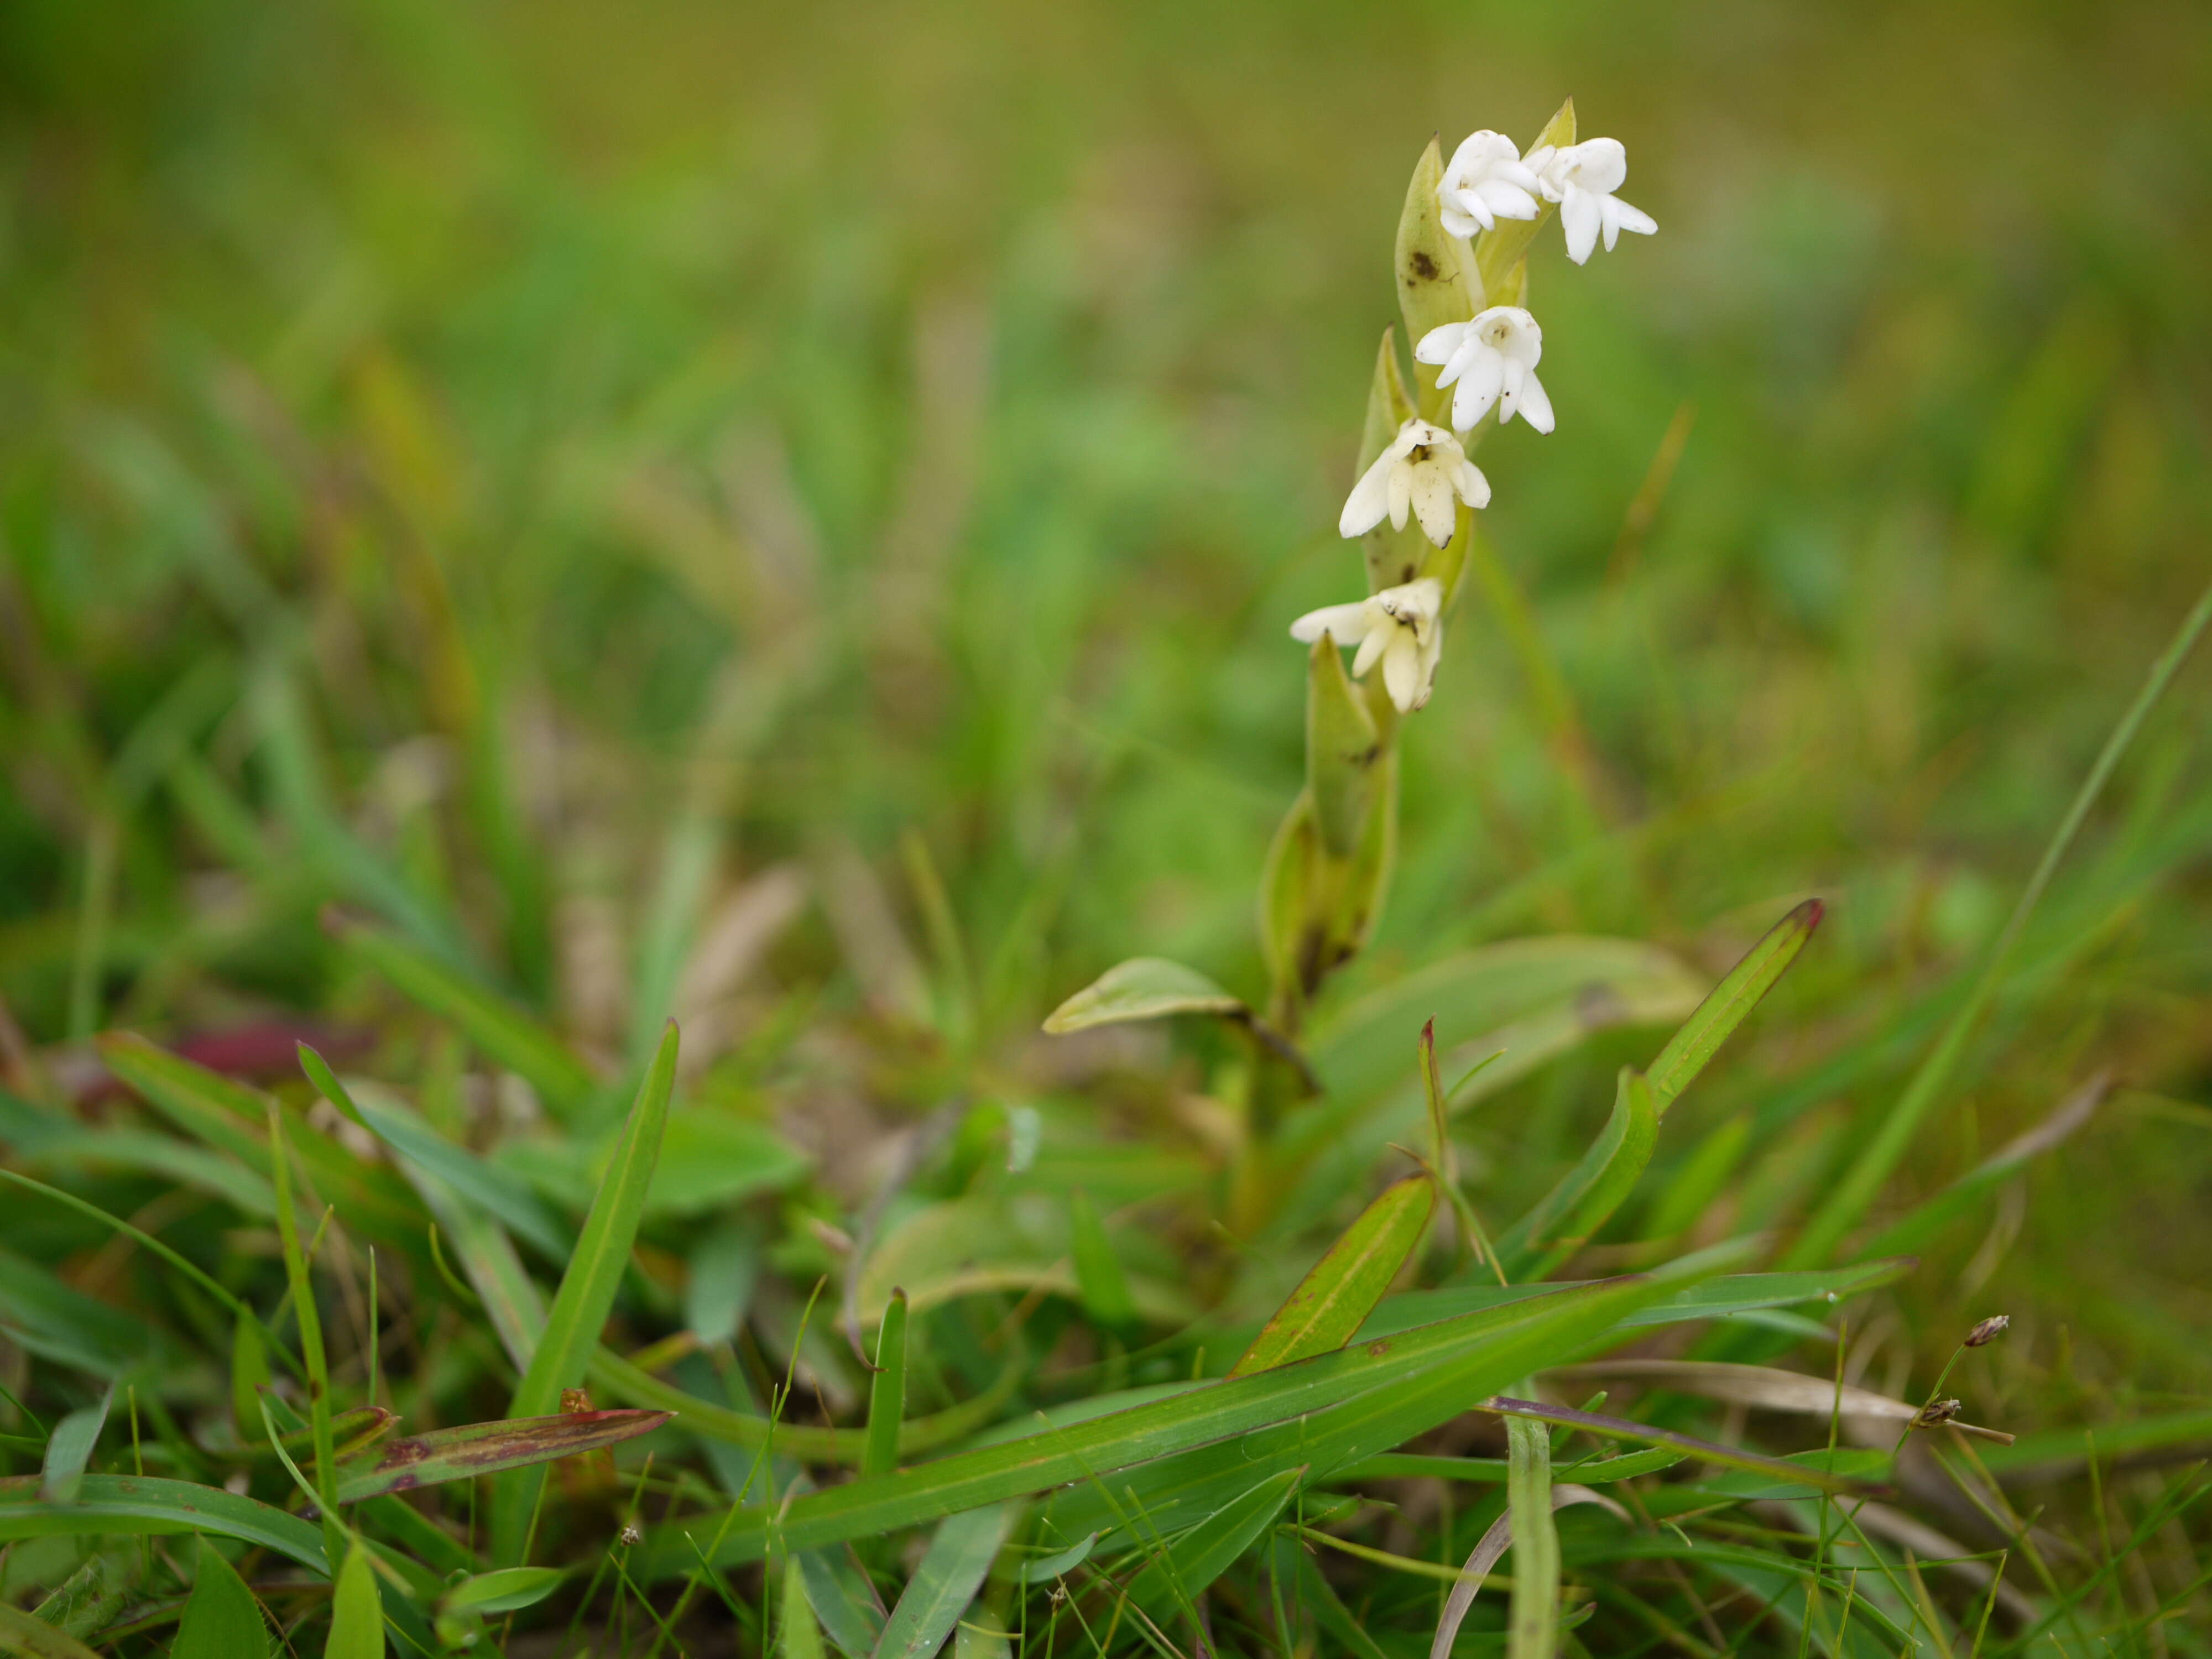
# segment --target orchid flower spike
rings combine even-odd
[[[1470,239],[1478,229],[1493,230],[1497,218],[1534,220],[1540,210],[1534,194],[1540,187],[1538,175],[1522,161],[1516,146],[1509,137],[1485,129],[1468,135],[1455,149],[1437,190],[1440,216],[1444,228],[1454,236]]]
[[[1528,310],[1516,307],[1492,307],[1465,323],[1448,324],[1428,332],[1414,347],[1417,362],[1443,366],[1437,381],[1439,388],[1457,383],[1451,411],[1452,426],[1462,434],[1471,429],[1496,402],[1503,425],[1517,412],[1534,430],[1549,434],[1555,425],[1553,407],[1534,372],[1542,351],[1542,331]]]
[[[1449,544],[1456,528],[1456,501],[1464,501],[1471,509],[1486,507],[1492,495],[1486,477],[1466,457],[1461,443],[1449,431],[1416,417],[1405,422],[1395,441],[1363,474],[1348,497],[1340,519],[1340,533],[1347,539],[1365,534],[1388,516],[1395,530],[1404,529],[1410,508],[1431,542],[1440,549]]]
[[[1656,220],[1613,195],[1626,180],[1626,148],[1617,140],[1601,137],[1559,149],[1547,145],[1531,152],[1524,164],[1537,173],[1545,198],[1559,204],[1570,258],[1578,264],[1588,261],[1601,229],[1606,249],[1612,252],[1622,230],[1646,235],[1656,233]]]
[[[1292,638],[1310,645],[1326,633],[1338,644],[1358,646],[1351,673],[1362,678],[1378,659],[1382,662],[1386,690],[1401,714],[1417,710],[1428,702],[1441,649],[1442,584],[1435,578],[1426,578],[1377,592],[1363,601],[1322,608],[1300,617],[1290,628]]]

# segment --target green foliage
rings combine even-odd
[[[204,1535],[198,1541],[194,1580],[170,1659],[264,1659],[269,1650],[268,1632],[252,1595],[231,1564]]]

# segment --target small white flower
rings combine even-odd
[[[1395,529],[1404,529],[1410,508],[1430,540],[1440,549],[1449,543],[1456,526],[1456,497],[1477,510],[1487,505],[1492,492],[1483,474],[1466,458],[1461,444],[1450,432],[1416,417],[1406,422],[1394,441],[1361,477],[1348,497],[1340,519],[1340,534],[1348,538],[1363,535],[1389,516]]]
[[[1518,307],[1492,307],[1466,323],[1445,325],[1425,335],[1413,349],[1417,362],[1443,367],[1437,381],[1439,387],[1457,384],[1451,415],[1453,427],[1468,432],[1497,402],[1502,425],[1517,413],[1537,431],[1549,434],[1554,428],[1553,409],[1534,372],[1542,351],[1542,331],[1529,311]]]
[[[1292,638],[1310,645],[1326,633],[1338,644],[1358,647],[1351,672],[1362,678],[1378,659],[1382,663],[1385,686],[1398,709],[1410,714],[1427,702],[1441,649],[1442,584],[1432,577],[1384,590],[1362,601],[1322,608],[1299,617],[1290,628]]]
[[[1622,230],[1641,234],[1656,234],[1656,223],[1650,216],[1617,198],[1613,194],[1626,180],[1626,167],[1625,147],[1617,140],[1602,137],[1562,149],[1545,145],[1530,153],[1524,164],[1537,173],[1545,198],[1559,204],[1571,261],[1586,263],[1601,231],[1606,249],[1612,252]]]
[[[1444,228],[1455,237],[1471,238],[1477,229],[1493,229],[1496,217],[1525,220],[1535,219],[1540,210],[1534,193],[1540,188],[1537,174],[1523,163],[1511,138],[1485,129],[1469,135],[1455,149],[1437,190],[1440,214]]]

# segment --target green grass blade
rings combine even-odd
[[[1424,1237],[1436,1202],[1435,1183],[1425,1173],[1402,1179],[1384,1190],[1346,1231],[1270,1319],[1229,1375],[1246,1376],[1344,1346],[1382,1300],[1401,1268]]]
[[[971,1602],[1010,1531],[1019,1506],[1001,1503],[954,1515],[941,1522],[873,1648],[872,1659],[934,1659]]]
[[[324,1659],[382,1659],[386,1652],[380,1595],[374,1569],[368,1558],[366,1547],[356,1543],[348,1553],[337,1581],[330,1632],[324,1650]]]
[[[350,1504],[379,1495],[538,1464],[610,1447],[653,1431],[671,1419],[667,1412],[615,1409],[478,1423],[384,1442],[373,1465],[342,1470],[336,1493],[338,1504]]]
[[[272,1549],[321,1575],[329,1571],[321,1535],[314,1526],[272,1506],[216,1488],[172,1479],[96,1474],[84,1476],[74,1504],[64,1506],[45,1503],[35,1476],[0,1479],[0,1542],[48,1535],[172,1534],[206,1531]]]
[[[1763,937],[1711,993],[1647,1068],[1657,1112],[1662,1116],[1793,962],[1822,921],[1826,908],[1820,899],[1808,899],[1796,907]]]
[[[57,1423],[48,1437],[40,1477],[42,1496],[47,1502],[65,1504],[74,1500],[108,1414],[115,1391],[112,1382],[94,1405],[70,1412]]]
[[[1509,1620],[1509,1659],[1553,1659],[1556,1645],[1561,1562],[1559,1540],[1553,1511],[1549,1431],[1540,1422],[1511,1416],[1506,1421],[1509,1455],[1508,1506],[1510,1525],[1513,1577]]]
[[[1105,1024],[1194,1013],[1239,1018],[1249,1012],[1244,1002],[1200,972],[1164,957],[1137,957],[1115,965],[1087,988],[1069,997],[1045,1020],[1042,1030],[1052,1034],[1067,1034]]]
[[[1869,1495],[1885,1489],[1785,1459],[1748,1451],[1628,1419],[1498,1395],[1480,1403],[1480,1408],[1512,1419],[1517,1417],[1557,1426],[1580,1428],[1603,1437],[1627,1439],[1686,1453],[1707,1462],[1773,1477],[1791,1486],[1807,1486],[1839,1495]]]
[[[838,1548],[799,1552],[791,1558],[799,1569],[810,1607],[833,1644],[851,1659],[869,1659],[887,1623],[887,1614],[849,1548]]]
[[[1971,990],[1939,1041],[1784,1257],[1782,1266],[1796,1267],[1817,1266],[1832,1255],[1863,1217],[1903,1158],[1921,1123],[1938,1102],[1980,1018],[2002,983],[2014,949],[2058,866],[2120,760],[2212,619],[2212,586],[2205,588],[2101,750],[1990,952]]]
[[[401,1108],[370,1099],[356,1106],[363,1125],[403,1158],[427,1170],[554,1262],[566,1262],[574,1245],[572,1230],[557,1218],[526,1181],[447,1139],[419,1118]]]
[[[890,1530],[986,1504],[1218,1445],[1231,1455],[1281,1453],[1281,1467],[1310,1462],[1322,1469],[1403,1443],[1556,1354],[1577,1350],[1638,1309],[1680,1288],[1662,1275],[1613,1280],[1530,1298],[1254,1375],[1203,1385],[1160,1401],[800,1498],[777,1517],[773,1531],[787,1548],[803,1549]],[[772,1532],[768,1512],[749,1508],[732,1516],[716,1565],[759,1558]],[[653,1553],[655,1568],[687,1571],[696,1561],[680,1537]],[[1347,1408],[1329,1423],[1332,1438],[1316,1454],[1316,1425],[1301,1420],[1334,1407]],[[1147,1476],[1176,1480],[1190,1466],[1165,1464]],[[1287,1425],[1280,1449],[1257,1436]],[[1055,1516],[1075,1534],[1094,1523]],[[1255,1469],[1244,1463],[1241,1479],[1249,1485]],[[1190,1478],[1211,1478],[1202,1466]]]
[[[808,1600],[800,1568],[795,1560],[786,1560],[781,1571],[781,1627],[778,1649],[782,1659],[827,1659],[821,1632]]]
[[[1303,1466],[1279,1471],[1249,1488],[1215,1513],[1169,1542],[1132,1581],[1127,1592],[1131,1601],[1158,1618],[1171,1606],[1190,1608],[1197,1597],[1262,1537],[1288,1504],[1306,1472]]]
[[[433,954],[388,932],[349,919],[337,918],[331,922],[333,933],[348,953],[428,1012],[451,1021],[486,1058],[526,1079],[556,1115],[570,1121],[581,1114],[597,1093],[599,1084],[589,1068],[562,1042],[507,1000],[459,972]]]
[[[1644,1075],[1625,1066],[1619,1074],[1615,1105],[1603,1130],[1576,1165],[1534,1208],[1501,1237],[1497,1247],[1509,1279],[1541,1278],[1564,1262],[1608,1219],[1639,1180],[1656,1146],[1660,1121],[1655,1092]]]
[[[565,1570],[550,1567],[526,1567],[497,1570],[475,1575],[450,1589],[441,1600],[444,1608],[487,1615],[518,1610],[537,1604],[554,1591],[567,1576]]]
[[[323,1516],[326,1551],[336,1559],[343,1539],[336,1514],[337,1485],[335,1444],[331,1425],[329,1374],[313,1287],[292,1200],[290,1165],[281,1109],[271,1101],[266,1109],[277,1227],[306,1370],[313,1450],[313,1483]]]
[[[557,1408],[562,1390],[581,1385],[606,1322],[636,1236],[658,1156],[673,1083],[678,1038],[672,1021],[643,1080],[531,1359],[510,1404],[509,1417],[549,1416]],[[543,1482],[542,1466],[503,1473],[494,1481],[492,1512],[493,1559],[497,1565],[521,1565],[526,1537]]]
[[[26,1659],[100,1659],[94,1650],[66,1632],[8,1604],[0,1603],[0,1653],[21,1656]]]
[[[198,1540],[196,1577],[169,1659],[267,1659],[268,1632],[255,1599],[230,1563],[203,1536]]]
[[[906,1383],[907,1299],[902,1291],[894,1289],[883,1316],[874,1363],[877,1368],[872,1378],[866,1443],[860,1470],[864,1476],[890,1473],[896,1465],[900,1427],[903,1415]]]

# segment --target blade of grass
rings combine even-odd
[[[2107,738],[1995,942],[1970,990],[1940,1039],[1783,1259],[1784,1267],[1816,1267],[1832,1255],[1862,1218],[1907,1151],[1920,1125],[1937,1103],[1983,1015],[2001,987],[2019,940],[2057,869],[2119,762],[2212,619],[2212,586],[2208,586],[2153,667],[2142,688]]]
[[[1808,899],[1798,905],[1765,934],[1710,994],[1647,1068],[1657,1113],[1662,1115],[1787,969],[1819,927],[1826,910],[1820,899]]]
[[[1436,1185],[1427,1174],[1402,1178],[1377,1196],[1346,1231],[1273,1315],[1231,1371],[1231,1377],[1249,1376],[1344,1346],[1381,1301],[1401,1267],[1425,1236],[1436,1204]]]
[[[47,1438],[40,1479],[41,1496],[48,1502],[64,1505],[73,1501],[110,1410],[116,1389],[112,1382],[94,1405],[70,1412],[57,1423]]]
[[[1475,1408],[1509,1418],[1525,1418],[1559,1426],[1581,1428],[1604,1437],[1627,1439],[1682,1451],[1708,1462],[1774,1476],[1790,1486],[1808,1486],[1840,1495],[1871,1495],[1886,1493],[1886,1488],[1843,1478],[1786,1459],[1771,1457],[1627,1419],[1498,1395],[1483,1401]]]
[[[873,1648],[872,1659],[933,1659],[971,1602],[1011,1530],[1020,1506],[1003,1502],[952,1516],[941,1522]]]
[[[872,1380],[866,1443],[860,1468],[863,1476],[890,1473],[896,1466],[900,1428],[903,1415],[906,1383],[907,1301],[903,1291],[894,1288],[880,1325]]]
[[[821,1632],[807,1599],[803,1578],[796,1560],[786,1560],[781,1571],[781,1627],[778,1650],[783,1659],[827,1659]]]
[[[253,1595],[228,1561],[203,1535],[198,1539],[196,1577],[169,1659],[268,1659],[268,1632]]]
[[[1295,1493],[1307,1470],[1302,1465],[1269,1475],[1170,1542],[1132,1580],[1127,1592],[1130,1600],[1160,1618],[1171,1603],[1188,1611],[1201,1594],[1271,1528]]]
[[[324,1650],[324,1659],[384,1659],[386,1649],[380,1593],[366,1546],[356,1542],[349,1551],[336,1583],[330,1632]]]
[[[38,1476],[0,1479],[0,1542],[48,1535],[95,1536],[137,1534],[166,1534],[209,1531],[271,1549],[326,1577],[328,1559],[316,1527],[264,1503],[216,1488],[172,1479],[88,1474],[83,1477],[75,1502],[68,1505],[48,1504],[40,1495]]]
[[[549,1416],[558,1407],[562,1390],[581,1385],[599,1342],[633,1245],[658,1157],[674,1079],[678,1038],[672,1021],[647,1070],[530,1361],[509,1406],[510,1418]],[[495,1476],[492,1489],[492,1559],[496,1565],[522,1565],[527,1533],[544,1482],[543,1466],[533,1466]]]
[[[1497,1246],[1509,1278],[1540,1278],[1567,1260],[1613,1212],[1641,1177],[1656,1146],[1660,1121],[1656,1093],[1645,1076],[1625,1066],[1619,1074],[1615,1105],[1607,1124],[1578,1163],[1523,1218],[1501,1237]]]
[[[385,1442],[373,1466],[343,1469],[337,1484],[337,1502],[348,1504],[379,1495],[538,1464],[606,1448],[648,1433],[671,1420],[671,1413],[617,1409],[486,1422],[430,1431]]]
[[[1507,1419],[1509,1478],[1507,1514],[1515,1567],[1509,1615],[1509,1659],[1552,1659],[1556,1643],[1561,1562],[1553,1510],[1550,1466],[1550,1435],[1544,1425],[1516,1416]]]
[[[94,1650],[66,1632],[8,1604],[0,1603],[0,1650],[29,1659],[100,1659]]]
[[[266,1109],[277,1226],[306,1370],[313,1439],[314,1488],[323,1518],[326,1553],[337,1560],[343,1543],[337,1513],[337,1472],[329,1393],[329,1375],[318,1309],[293,1203],[290,1167],[281,1109],[272,1101]]]

